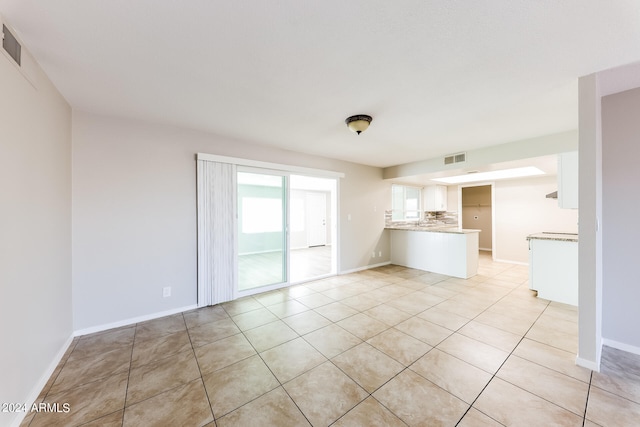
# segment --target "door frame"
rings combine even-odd
[[[491,235],[492,259],[494,262],[496,259],[497,246],[496,235],[496,229],[495,206],[495,181],[489,181],[487,182],[467,183],[458,185],[458,226],[462,229],[462,211],[463,207],[462,202],[462,189],[469,187],[490,186],[491,190],[491,221],[492,231]]]

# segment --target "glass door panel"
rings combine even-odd
[[[336,224],[337,210],[337,180],[332,178],[324,178],[291,174],[289,183],[290,193],[289,215],[290,227],[289,233],[290,261],[290,283],[298,283],[336,273],[337,245],[333,244],[337,239],[337,228]]]
[[[238,225],[238,290],[243,291],[269,285],[287,282],[286,271],[287,248],[286,229],[286,179],[284,175],[239,171],[237,175]]]

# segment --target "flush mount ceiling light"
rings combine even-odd
[[[432,180],[449,184],[456,184],[489,180],[496,180],[531,176],[544,175],[543,171],[535,167],[523,167],[519,168],[492,171],[486,172],[479,172],[475,171],[467,174],[443,178],[432,179]]]
[[[371,121],[372,121],[372,117],[368,115],[353,115],[355,116],[348,117],[345,122],[350,130],[359,134],[368,128]]]

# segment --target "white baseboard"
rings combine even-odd
[[[598,372],[600,371],[600,367],[598,363],[594,361],[589,360],[578,357],[576,357],[576,365],[589,369],[593,371]]]
[[[601,343],[605,346],[611,347],[620,350],[637,355],[640,355],[640,347],[634,346],[616,341],[611,339],[603,338]]]
[[[188,306],[141,316],[111,323],[96,326],[78,330],[74,332],[74,336],[80,336],[103,331],[110,329],[116,328],[150,320],[171,315],[198,308],[196,304]]]
[[[492,252],[492,249],[490,248],[479,248],[479,251],[483,251]]]
[[[56,355],[35,385],[24,402],[29,409],[33,405],[55,370],[72,342],[75,334],[71,334],[62,346]],[[12,426],[18,427],[29,412],[18,412],[11,425]]]
[[[493,261],[497,262],[513,264],[518,265],[523,265],[527,266],[530,264],[527,262],[523,262],[510,260],[496,259]]]
[[[304,279],[299,281],[291,282],[286,286],[285,287],[295,286],[307,283],[314,281],[332,277],[336,276],[336,274],[334,273],[327,273],[329,274],[319,275],[321,276],[316,276],[310,279]]]
[[[368,265],[363,267],[359,267],[354,269],[340,271],[338,274],[342,275],[347,274],[353,273],[366,270],[375,268],[391,264],[391,260],[386,262],[378,263],[379,264]]]

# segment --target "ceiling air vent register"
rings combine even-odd
[[[2,42],[3,48],[15,62],[19,65],[21,65],[21,46],[15,37],[7,27],[4,23],[2,26],[2,36],[3,40]]]
[[[461,163],[466,161],[466,153],[459,153],[457,154],[449,155],[444,158],[444,164],[447,165],[458,163]]]

